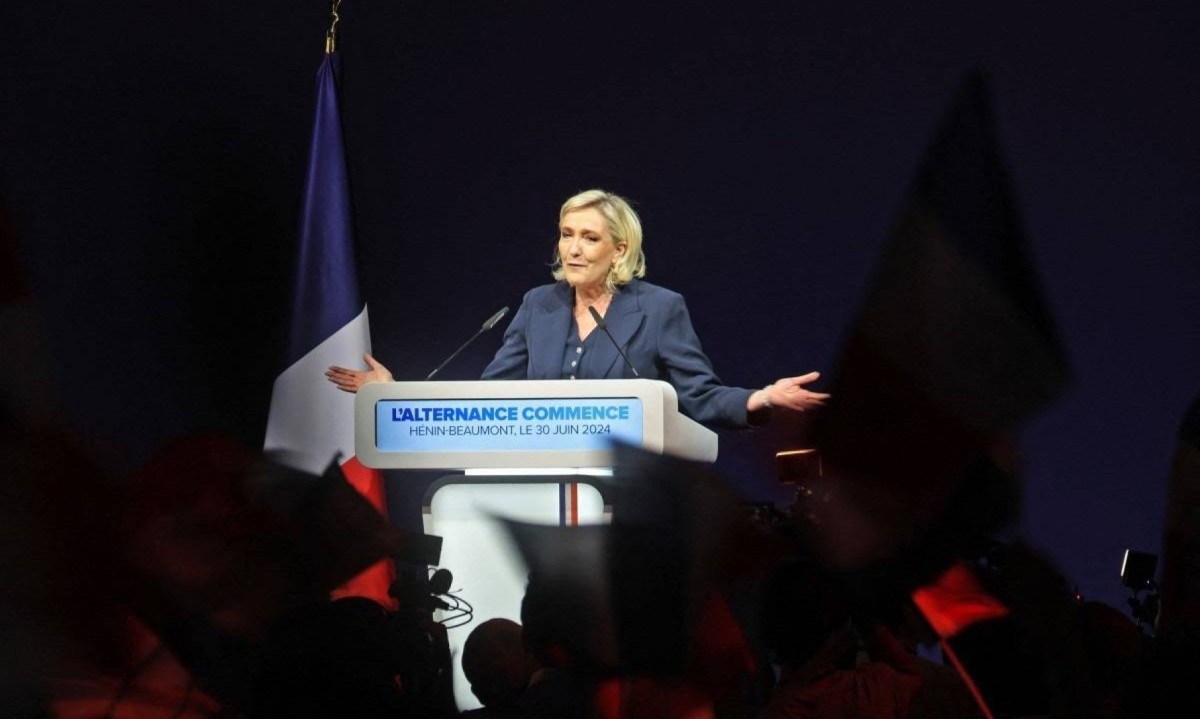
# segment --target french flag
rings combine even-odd
[[[368,311],[359,294],[355,265],[352,209],[337,90],[339,59],[336,52],[327,52],[317,74],[317,101],[301,211],[298,252],[285,368],[274,383],[263,450],[278,462],[319,476],[336,459],[348,481],[383,514],[387,512],[381,473],[363,466],[354,457],[354,395],[342,392],[324,378],[325,369],[334,364],[344,364],[371,351]],[[394,573],[390,559],[385,559],[343,585],[333,596],[365,596],[391,608],[395,601],[387,595]]]

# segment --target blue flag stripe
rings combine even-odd
[[[351,321],[361,310],[354,256],[352,209],[336,82],[337,54],[326,54],[317,74],[317,101],[300,219],[298,257],[294,282],[292,313],[288,340],[287,363],[292,364]]]

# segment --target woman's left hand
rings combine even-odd
[[[751,411],[761,409],[767,406],[784,408],[800,412],[822,406],[831,395],[824,393],[810,391],[804,387],[820,378],[820,372],[813,371],[801,376],[782,378],[751,396]]]

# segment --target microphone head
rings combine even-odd
[[[449,592],[453,581],[452,575],[450,571],[444,568],[440,568],[433,573],[429,579],[429,591],[433,594],[445,594]]]
[[[594,306],[589,305],[588,309],[590,313],[599,328],[603,329],[607,328],[606,327],[605,322],[603,318],[595,308]]]
[[[509,311],[509,307],[505,306],[483,323],[482,330],[489,330],[495,326]]]

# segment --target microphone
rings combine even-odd
[[[482,333],[493,328],[509,311],[509,307],[505,306],[485,321],[481,327],[477,332],[430,373],[424,380],[430,380],[447,364],[452,360],[477,338]]]
[[[436,608],[449,612],[452,608],[448,602],[439,598],[439,595],[446,595],[450,590],[453,579],[451,572],[444,568],[440,568],[429,578],[428,587],[431,604]],[[502,317],[507,308],[506,308],[489,320],[493,325]]]
[[[448,569],[440,568],[433,573],[429,579],[429,589],[432,594],[442,595],[450,591],[453,581],[452,573]]]
[[[509,311],[509,307],[505,306],[498,311],[482,324],[481,331],[491,330]]]
[[[588,310],[599,328],[606,334],[617,349],[627,365],[631,370],[635,377],[640,377],[638,372],[621,347],[617,342],[609,330],[604,320],[597,310],[593,306],[589,306]]]

